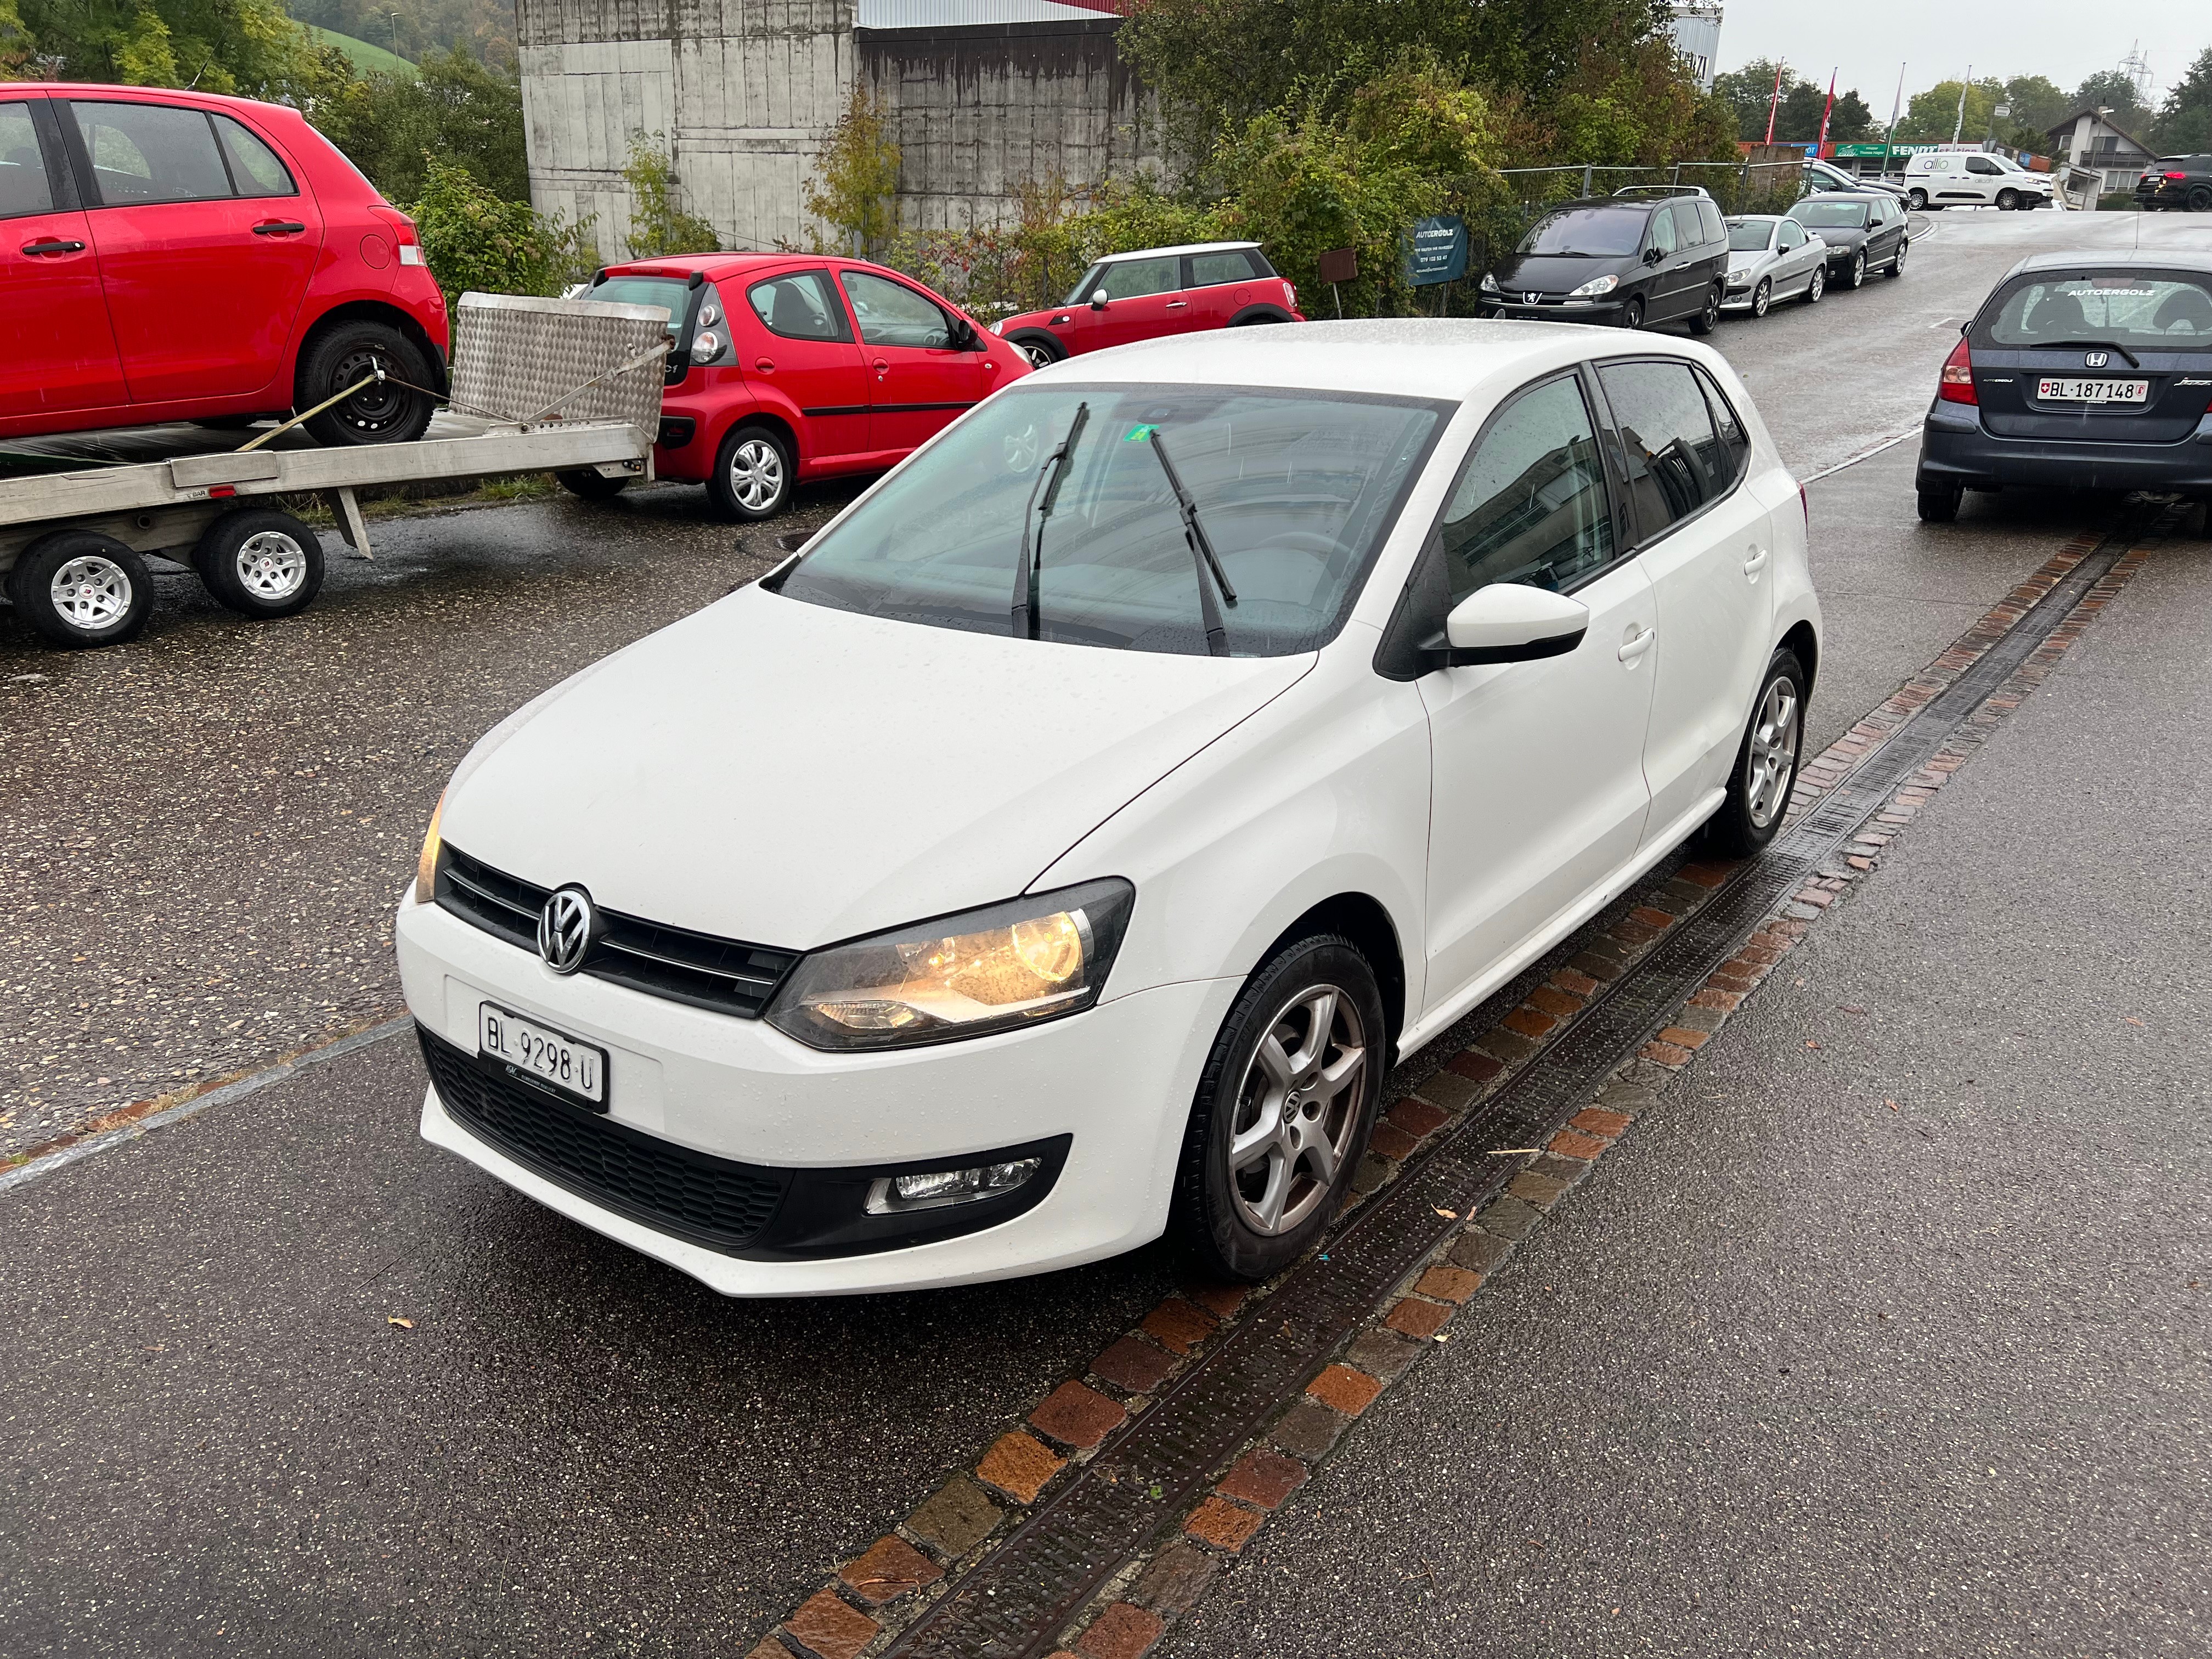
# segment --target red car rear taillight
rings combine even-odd
[[[382,204],[371,205],[370,212],[392,229],[401,265],[422,266],[424,261],[415,222],[410,216],[398,210]]]
[[[1972,377],[1972,364],[1967,339],[1962,336],[1942,366],[1938,393],[1940,400],[1977,405],[1978,401]]]

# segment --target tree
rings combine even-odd
[[[1735,116],[1739,139],[1757,143],[1766,137],[1771,100],[1774,100],[1778,65],[1772,60],[1761,58],[1750,61],[1739,70],[1715,76],[1714,95],[1726,102]],[[1783,70],[1781,88],[1785,95],[1802,82],[1798,76]],[[1782,136],[1779,108],[1776,109],[1776,137]]]
[[[580,279],[598,262],[590,240],[590,218],[570,224],[560,215],[540,216],[526,202],[502,200],[462,165],[432,155],[422,158],[423,185],[421,196],[409,203],[428,264],[452,305],[464,291],[550,295]]]
[[[2096,72],[2087,77],[2075,93],[2072,102],[2073,109],[2106,107],[2111,124],[2138,136],[2150,125],[2151,113],[2141,104],[2135,82],[2124,71],[2117,69]]]
[[[2157,143],[2166,154],[2212,153],[2212,47],[2206,48],[2194,61],[2184,76],[2171,88],[2157,122]]]
[[[886,110],[857,79],[847,107],[817,157],[815,172],[804,191],[806,210],[837,231],[853,251],[865,254],[888,240],[896,228],[896,198],[901,157],[899,148],[891,140]]]
[[[1899,142],[1948,143],[1956,131],[1961,142],[1978,143],[1987,136],[1995,105],[2005,96],[2004,84],[1992,77],[1978,80],[1966,88],[1964,123],[1959,123],[1958,114],[1961,82],[1954,79],[1943,82],[1912,97],[1899,125]]]
[[[2063,90],[2043,76],[2019,76],[2008,80],[2004,85],[2006,100],[2010,106],[2009,119],[2016,128],[2037,135],[2038,144],[2047,141],[2045,136],[2074,108]]]
[[[0,20],[0,51],[20,64],[40,59],[56,78],[173,87],[307,103],[327,85],[331,57],[314,47],[306,30],[289,18],[276,0],[14,0]]]
[[[651,143],[641,131],[631,135],[629,164],[623,173],[631,190],[632,204],[628,240],[629,258],[643,258],[714,252],[720,247],[719,235],[711,223],[682,210],[678,198],[679,186],[672,159],[665,149],[665,134],[656,133]]]
[[[424,58],[418,77],[410,80],[377,72],[355,78],[349,72],[310,108],[314,124],[395,204],[415,201],[426,185],[425,155],[433,155],[461,169],[504,201],[528,201],[529,186],[520,83],[513,75],[478,64],[457,46],[451,52]]]

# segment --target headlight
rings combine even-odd
[[[1493,274],[1486,272],[1482,277],[1479,285],[1480,292],[1495,294],[1502,291]]]
[[[1098,1000],[1133,906],[1133,886],[1114,878],[904,927],[817,951],[803,958],[777,995],[767,1018],[778,1030],[812,1048],[832,1050],[880,1048],[937,1042],[1030,1025],[1087,1008]]]
[[[441,793],[430,820],[419,856],[414,893],[416,903],[428,903],[434,901],[436,869],[441,846],[441,823],[445,794]]]
[[[1619,283],[1620,278],[1614,275],[1607,275],[1594,278],[1571,291],[1569,298],[1586,298],[1597,296],[1611,292]]]
[[[994,335],[1003,337],[1006,319],[1002,319],[992,324],[990,331]]]

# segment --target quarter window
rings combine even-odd
[[[91,161],[101,204],[108,207],[228,198],[234,191],[209,121],[201,111],[158,104],[77,101],[70,105]]]
[[[949,319],[935,304],[901,284],[863,272],[848,270],[840,276],[852,305],[863,342],[873,345],[944,349],[951,346],[952,331]]]
[[[1646,361],[1602,365],[1598,372],[1626,452],[1629,490],[1644,540],[1652,540],[1718,496],[1733,480],[1733,463],[1726,459],[1711,415],[1689,364]]]
[[[266,143],[237,121],[222,115],[212,115],[237,195],[247,198],[295,197],[299,191],[288,169]]]
[[[1195,288],[1246,282],[1253,279],[1259,274],[1249,254],[1245,250],[1191,255],[1189,286]]]
[[[0,104],[0,218],[52,211],[52,199],[28,103],[15,101]]]
[[[799,272],[754,283],[746,289],[747,301],[765,328],[786,338],[844,343],[852,337],[842,308],[829,283],[826,271]]]
[[[1608,501],[1593,425],[1577,380],[1570,374],[1522,392],[1491,423],[1463,471],[1444,513],[1441,538],[1448,587],[1454,605],[1483,585],[1515,581],[1560,592],[1613,561],[1614,547]]]

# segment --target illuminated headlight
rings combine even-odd
[[[1042,1158],[1033,1157],[1003,1163],[884,1178],[872,1182],[864,1202],[865,1211],[874,1215],[942,1207],[1009,1192],[1026,1183],[1042,1168]]]
[[[1088,1008],[1098,1000],[1133,906],[1133,886],[1116,878],[1016,900],[830,947],[804,957],[774,1000],[767,1018],[779,1030],[813,1048],[832,1050],[880,1048],[939,1042],[1030,1025]]]
[[[424,264],[423,251],[419,245],[403,244],[398,248],[398,262],[402,266],[421,266]]]
[[[1620,279],[1616,275],[1607,275],[1594,278],[1571,291],[1568,298],[1591,298],[1608,293],[1618,286]]]
[[[1479,285],[1480,292],[1490,294],[1497,294],[1502,291],[1493,275],[1490,273],[1485,273]]]
[[[1006,319],[995,322],[991,325],[990,331],[994,335],[1003,337]]]

